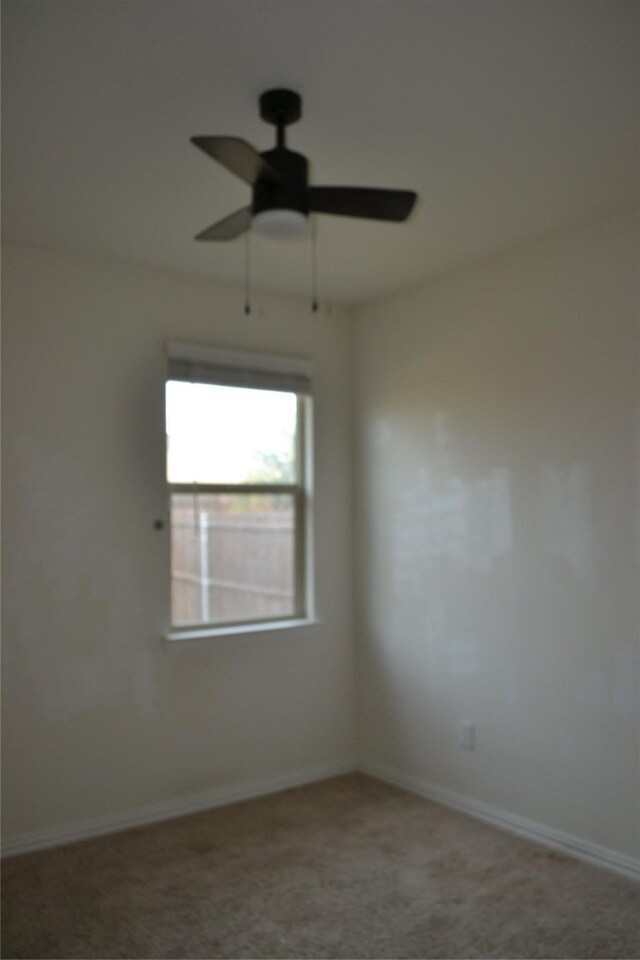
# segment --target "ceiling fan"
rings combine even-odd
[[[302,112],[301,97],[288,89],[273,89],[262,94],[259,100],[261,118],[276,127],[276,147],[261,153],[243,139],[234,137],[194,136],[190,141],[252,187],[252,203],[223,219],[195,236],[196,240],[218,241],[231,240],[246,232],[250,227],[267,236],[293,237],[306,231],[309,213],[321,213],[397,222],[406,220],[415,204],[416,194],[412,191],[359,187],[309,186],[308,181],[308,162],[304,156],[287,148],[285,141],[285,128],[299,120]]]

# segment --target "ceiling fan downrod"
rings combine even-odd
[[[292,90],[278,88],[264,92],[259,99],[260,116],[266,122],[276,126],[276,149],[286,149],[286,127],[298,121],[302,114],[302,105],[300,96]]]

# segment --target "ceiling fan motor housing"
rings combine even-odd
[[[253,215],[272,209],[292,209],[308,217],[309,209],[307,188],[308,178],[308,161],[303,155],[282,147],[278,147],[262,153],[263,158],[282,176],[283,184],[269,179],[261,179],[254,185],[252,208]]]

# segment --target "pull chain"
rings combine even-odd
[[[312,221],[311,228],[311,308],[312,312],[317,312],[319,307],[318,303],[317,284],[317,238],[315,221]]]
[[[317,243],[317,237],[315,223],[311,224],[311,244],[310,248],[311,258],[311,308],[312,312],[317,312],[319,308],[318,294]],[[250,231],[245,232],[245,257],[244,264],[245,298],[244,311],[245,315],[250,315],[252,311],[251,296],[251,266],[250,243]]]
[[[251,315],[251,271],[250,248],[250,230],[247,230],[245,234],[245,302],[244,311],[245,315]]]

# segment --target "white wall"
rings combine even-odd
[[[638,434],[637,223],[623,215],[476,266],[359,310],[356,341],[357,539],[359,609],[358,650],[361,752],[365,764],[449,789],[630,856],[639,853],[638,732]],[[456,740],[463,721],[477,724],[476,750],[463,750]]]
[[[4,766],[4,840],[50,830],[189,796],[351,759],[351,567],[349,499],[350,360],[348,326],[342,313],[311,315],[307,301],[261,296],[254,316],[244,317],[242,292],[197,279],[16,246],[3,253],[4,374],[3,430]],[[165,341],[170,338],[312,358],[315,364],[316,541],[318,626],[221,641],[169,652],[161,637],[169,620],[168,533],[153,530],[153,519],[166,515],[164,416]]]
[[[351,544],[349,507],[351,324],[345,311],[312,316],[305,301],[261,296],[255,316],[243,316],[241,291],[189,277],[30,248],[9,246],[3,254],[3,793],[5,841],[204,793],[352,760]],[[482,264],[361,309],[356,319],[356,478],[358,596],[357,675],[360,760],[369,766],[436,784],[629,855],[638,853],[638,563],[637,430],[638,424],[637,225],[621,216]],[[169,651],[161,638],[168,620],[168,539],[151,526],[166,510],[163,401],[164,341],[170,338],[309,357],[316,365],[316,538],[319,626]],[[466,752],[456,742],[461,720],[477,724],[477,749]]]

